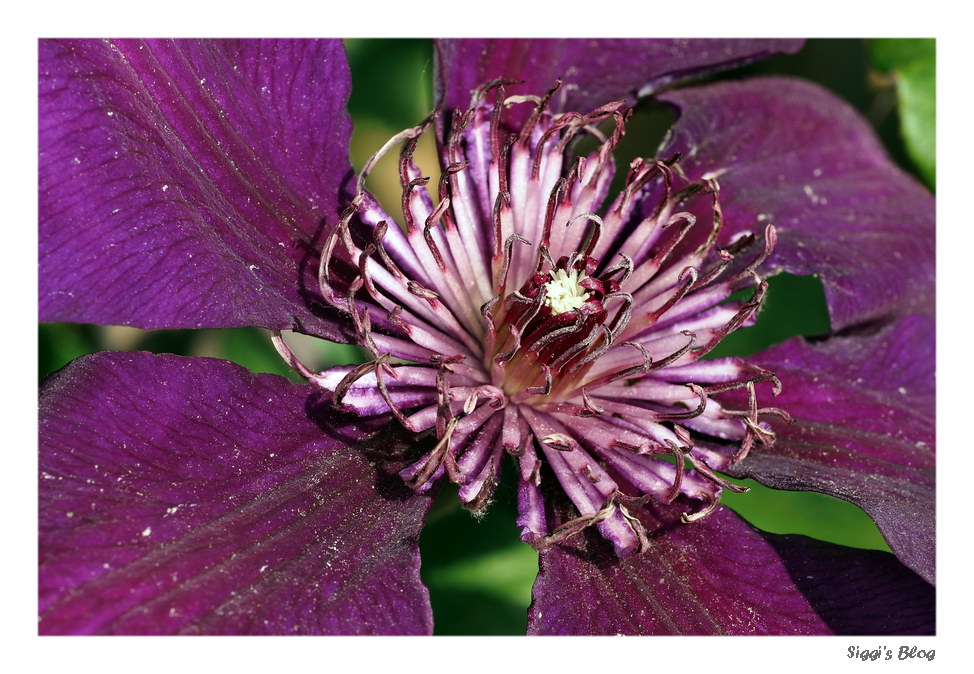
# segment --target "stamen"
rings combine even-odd
[[[576,443],[571,437],[561,433],[552,433],[539,439],[540,442],[558,451],[567,452],[574,451]]]
[[[405,141],[409,141],[417,138],[422,135],[435,118],[439,114],[435,112],[428,116],[420,125],[405,130],[395,135],[391,138],[374,154],[367,161],[359,173],[357,184],[357,194],[360,195],[365,192],[365,183],[370,173],[378,162],[389,150]]]
[[[712,192],[713,228],[706,242],[699,247],[695,254],[699,254],[707,250],[714,244],[717,239],[723,223],[723,215],[719,197],[719,185],[716,178],[710,178],[707,183]]]
[[[720,506],[719,498],[709,496],[705,494],[705,495],[709,501],[708,505],[700,511],[692,513],[685,513],[681,515],[681,521],[686,524],[689,524],[701,520],[716,510]]]
[[[699,403],[696,409],[678,413],[658,413],[654,415],[654,420],[659,421],[665,421],[680,420],[694,418],[703,414],[707,403],[707,396],[700,386],[691,383],[687,385],[699,399]]]
[[[442,255],[432,236],[432,228],[437,225],[449,206],[450,202],[449,198],[444,198],[427,218],[424,227],[424,238],[437,264],[441,270],[446,270],[446,266]]]
[[[602,219],[597,215],[590,213],[585,213],[574,217],[565,224],[567,229],[575,222],[584,218],[588,220],[592,225],[586,235],[585,242],[581,252],[581,257],[589,257],[597,245],[601,237],[604,226]]]
[[[385,266],[397,280],[403,280],[404,275],[388,254],[383,243],[384,238],[388,230],[388,226],[385,220],[381,220],[377,224],[374,231],[374,244]]]
[[[685,346],[663,359],[654,363],[651,369],[659,369],[667,367],[678,360],[693,348],[696,342],[696,336],[694,332],[685,330],[680,333],[689,338],[688,342]]]
[[[542,240],[541,242],[544,247],[550,247],[550,238],[554,216],[567,190],[567,181],[563,178],[559,178],[556,182],[549,194],[543,226]]]
[[[505,287],[512,257],[513,242],[517,241],[523,244],[530,246],[531,242],[519,234],[512,234],[506,239],[504,247],[504,254],[503,263],[499,279],[497,285],[501,290]]]
[[[672,502],[680,494],[685,473],[685,462],[686,456],[684,448],[670,441],[666,441],[666,446],[674,457],[676,471],[674,479],[674,483],[665,496],[666,502]]]
[[[601,278],[605,281],[621,271],[622,275],[618,282],[620,286],[624,285],[631,276],[633,272],[634,267],[632,259],[623,253],[618,254],[624,259],[619,263],[608,269],[602,274]]]
[[[444,456],[449,452],[451,440],[453,434],[459,421],[459,418],[453,418],[448,423],[444,433],[430,453],[426,461],[417,473],[405,483],[411,488],[415,490],[427,483],[443,462]]]
[[[647,315],[650,326],[654,323],[686,295],[692,288],[697,280],[697,270],[693,267],[686,267],[681,271],[677,281],[678,285],[672,296],[661,306]]]
[[[434,308],[437,306],[436,301],[439,297],[439,294],[423,286],[417,282],[409,280],[406,285],[409,292],[425,300]]]
[[[542,364],[542,368],[544,373],[545,379],[544,385],[535,387],[529,387],[524,390],[528,393],[542,395],[546,396],[550,394],[552,387],[552,368]]]
[[[732,483],[720,476],[702,459],[690,452],[686,456],[697,471],[703,476],[718,486],[737,493],[745,493],[751,490],[750,488]]]
[[[496,257],[501,251],[502,234],[501,211],[504,207],[511,208],[511,198],[510,193],[503,191],[499,191],[495,200],[493,210],[491,235],[492,247],[492,255]]]
[[[412,192],[419,187],[425,187],[429,182],[429,177],[420,177],[410,181],[403,186],[401,205],[406,226],[407,233],[413,233],[417,228],[410,204],[412,197]]]
[[[583,515],[564,523],[554,530],[549,536],[528,542],[535,548],[540,551],[561,543],[589,527],[605,520],[615,512],[617,507],[611,499],[608,504],[592,515]]]
[[[607,382],[612,382],[643,374],[651,369],[653,365],[653,359],[646,349],[640,344],[632,342],[626,342],[621,345],[638,349],[645,360],[642,364],[614,373],[608,378]]]
[[[583,410],[584,411],[577,416],[597,416],[603,414],[605,410],[593,402],[590,396],[585,388],[582,389]]]
[[[293,352],[286,343],[280,331],[275,329],[272,333],[272,343],[279,354],[285,362],[307,380],[312,383],[318,383],[317,375],[308,368]]]

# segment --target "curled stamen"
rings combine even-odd
[[[477,387],[467,398],[464,403],[463,410],[465,414],[469,414],[473,412],[480,397],[485,398],[492,409],[499,410],[504,408],[507,404],[507,400],[502,391],[496,387],[488,385]]]
[[[508,186],[508,158],[511,148],[518,140],[518,134],[512,133],[506,139],[500,151],[498,162],[498,169],[499,191],[503,193],[509,191]]]
[[[407,481],[407,485],[414,489],[417,489],[427,483],[443,462],[444,456],[449,452],[451,439],[459,419],[453,418],[448,423],[442,436],[437,443],[422,466],[412,478]]]
[[[550,88],[543,97],[539,98],[535,97],[536,107],[532,112],[520,133],[524,139],[524,144],[527,145],[534,129],[540,120],[553,95],[560,89],[562,82],[559,78],[551,89]]]
[[[539,353],[547,346],[559,338],[569,334],[573,334],[581,330],[585,322],[585,317],[578,309],[572,310],[576,317],[572,323],[546,333],[529,345],[530,350],[535,353]]]
[[[602,332],[602,339],[597,347],[593,349],[582,358],[571,365],[568,369],[569,374],[577,371],[600,357],[613,344],[613,337],[608,327],[604,325],[598,326]],[[586,343],[586,348],[591,345]]]
[[[436,226],[449,206],[450,202],[449,198],[444,198],[427,218],[424,227],[424,238],[437,264],[441,270],[446,270],[446,265],[438,247],[435,242],[431,231],[434,226]]]
[[[514,343],[508,351],[494,356],[493,361],[499,365],[511,360],[520,348],[521,344],[521,332],[515,325],[509,325],[509,330],[514,340]]]
[[[720,506],[719,498],[707,496],[708,504],[703,510],[692,513],[683,513],[681,516],[681,521],[686,524],[689,524],[701,520],[716,510]]]
[[[573,451],[575,448],[576,443],[573,439],[566,435],[561,433],[553,433],[539,439],[540,442],[558,451],[566,452]]]
[[[611,299],[619,299],[623,300],[623,305],[616,314],[609,328],[610,338],[610,342],[614,342],[624,330],[631,319],[632,313],[633,298],[631,294],[623,292],[618,292],[607,294],[602,302],[606,303]]]
[[[436,292],[424,287],[419,283],[411,280],[407,282],[407,289],[410,293],[427,301],[431,307],[436,307],[436,300],[438,300],[439,296]]]
[[[538,248],[538,260],[536,266],[535,273],[541,273],[545,264],[547,264],[550,268],[555,269],[556,267],[555,263],[550,253],[548,246],[542,243]]]
[[[429,177],[421,177],[409,181],[403,188],[401,200],[401,204],[407,232],[410,233],[414,232],[417,228],[414,215],[411,206],[412,194],[414,190],[420,187],[425,187],[429,181]]]
[[[293,352],[286,343],[280,331],[274,330],[272,333],[272,343],[279,354],[286,363],[308,381],[312,383],[318,383],[317,375],[308,368]]]
[[[759,255],[740,272],[734,280],[735,282],[743,278],[748,275],[753,275],[755,270],[770,256],[776,246],[777,240],[776,228],[773,224],[769,224],[765,229],[765,244],[764,248]]]
[[[747,487],[734,484],[725,479],[719,475],[702,459],[690,452],[685,455],[697,471],[706,478],[718,486],[737,493],[745,493],[751,490]]]
[[[765,369],[754,366],[751,367],[758,372],[755,376],[744,380],[711,385],[702,388],[709,395],[744,388],[752,384],[756,384],[765,381],[770,381],[772,384],[772,393],[775,397],[781,393],[781,383],[775,373]]]
[[[716,177],[711,177],[706,182],[712,193],[713,227],[707,241],[698,248],[695,254],[699,254],[710,248],[717,239],[722,227],[723,219],[723,215],[719,197],[719,186]]]
[[[516,241],[530,246],[531,242],[519,234],[512,234],[506,239],[504,247],[504,256],[503,263],[499,279],[497,284],[498,288],[504,288],[506,285],[507,277],[512,257],[512,253],[513,243]]]
[[[777,416],[789,424],[795,423],[795,420],[790,413],[780,408],[771,407],[757,409],[758,416],[767,415]],[[724,409],[724,414],[730,417],[746,417],[748,413],[747,411],[730,410]]]
[[[405,141],[409,141],[417,138],[422,135],[435,118],[438,113],[435,112],[429,116],[419,125],[405,130],[397,134],[391,138],[374,154],[369,158],[359,173],[357,184],[357,194],[360,195],[365,192],[365,183],[368,176],[379,160],[392,148]]]
[[[612,382],[643,374],[651,369],[653,365],[653,359],[643,345],[632,342],[624,342],[620,346],[627,346],[639,350],[644,360],[642,364],[628,368],[613,374],[609,377],[608,382]]]
[[[403,412],[397,407],[388,391],[383,374],[386,370],[381,366],[387,364],[384,362],[377,362],[377,366],[375,369],[376,382],[381,396],[386,403],[394,417],[398,420],[403,427],[410,431],[415,432],[416,430],[411,420],[407,418]],[[388,359],[387,353],[384,359]]]
[[[645,528],[641,522],[637,517],[630,513],[628,509],[622,504],[617,505],[619,511],[622,515],[627,524],[636,536],[638,543],[637,552],[641,553],[647,551],[651,546],[648,534]]]
[[[581,340],[577,343],[573,345],[554,360],[551,364],[552,369],[558,370],[592,345],[607,329],[604,325],[598,327],[601,331],[592,330]]]
[[[656,362],[652,365],[651,369],[659,369],[667,367],[679,359],[692,349],[696,342],[696,336],[694,332],[685,330],[680,333],[689,338],[688,342],[685,346],[663,359]]]
[[[579,533],[588,527],[603,521],[612,515],[616,509],[616,504],[610,499],[609,503],[597,512],[591,515],[583,515],[562,524],[546,537],[528,542],[537,550],[543,550],[560,543]]]
[[[377,369],[378,365],[378,361],[370,361],[357,366],[347,373],[337,385],[332,393],[332,402],[337,407],[342,407],[342,400],[354,383],[369,373]]]
[[[528,393],[542,395],[546,396],[550,394],[552,387],[552,368],[547,365],[541,365],[544,372],[545,382],[543,386],[528,387],[524,390]]]
[[[734,260],[735,256],[724,250],[720,249],[716,252],[721,259],[706,275],[695,282],[690,289],[691,292],[698,290],[709,285],[722,275]]]
[[[374,232],[374,244],[379,255],[385,266],[396,279],[401,281],[405,276],[388,254],[383,243],[384,238],[388,230],[388,226],[385,220],[380,220],[376,226]]]
[[[546,208],[545,218],[543,223],[542,238],[541,244],[546,247],[550,246],[550,238],[554,215],[567,189],[567,181],[563,178],[559,178],[556,182],[550,193]]]
[[[583,409],[577,416],[597,416],[602,414],[606,411],[601,407],[595,404],[585,388],[583,386],[582,391]]]
[[[602,274],[601,278],[605,281],[609,280],[616,273],[623,272],[618,282],[620,286],[624,285],[627,280],[631,277],[634,267],[632,259],[624,253],[618,253],[624,259],[619,263],[609,268]]]
[[[665,496],[666,502],[672,502],[680,493],[685,473],[685,464],[686,454],[683,447],[682,447],[668,440],[665,443],[670,452],[675,457],[675,465],[676,471],[674,479],[674,483]]]
[[[696,217],[690,213],[684,212],[679,212],[670,217],[667,221],[663,223],[662,228],[667,229],[680,222],[680,227],[659,252],[654,257],[650,263],[655,268],[660,268],[677,246],[685,237],[688,232],[696,223]]]
[[[491,239],[493,248],[492,253],[495,257],[501,253],[502,247],[502,233],[501,212],[504,207],[510,208],[511,204],[511,197],[509,193],[505,191],[499,191],[495,200],[493,209]]]
[[[470,161],[463,161],[461,162],[454,162],[448,165],[443,171],[439,182],[438,195],[441,202],[448,197],[448,191],[453,181],[453,177],[458,173],[464,170],[470,165]]]
[[[667,301],[657,309],[647,314],[650,321],[655,322],[678,302],[690,292],[697,280],[697,270],[693,267],[685,267],[680,273],[677,280],[678,285],[675,291]]]
[[[659,413],[654,416],[654,420],[660,421],[667,420],[680,420],[694,418],[703,414],[706,407],[708,398],[705,392],[700,386],[691,383],[687,385],[698,398],[699,402],[697,408],[686,412],[674,413]]]
[[[566,223],[566,228],[570,227],[572,224],[581,219],[586,219],[592,224],[589,230],[586,234],[581,252],[581,258],[589,257],[597,245],[601,237],[604,225],[602,219],[597,215],[590,213],[584,213],[574,217]]]
[[[369,244],[362,252],[359,257],[358,268],[359,266],[359,275],[363,280],[364,286],[371,297],[379,302],[379,295],[372,281],[371,277],[367,271],[367,265],[369,257],[376,252],[377,248],[374,244]]]

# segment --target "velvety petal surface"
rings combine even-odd
[[[320,306],[315,274],[323,227],[338,220],[340,186],[352,174],[347,149],[352,125],[344,109],[350,88],[348,65],[340,40],[99,41],[41,40],[39,65],[40,311],[41,320],[123,324],[146,328],[176,328],[256,326],[293,329],[333,337],[340,329]]]
[[[659,97],[679,108],[680,116],[659,156],[682,153],[681,165],[690,178],[714,177],[719,181],[724,218],[721,244],[744,232],[761,233],[769,223],[777,225],[778,245],[764,269],[819,276],[824,284],[833,329],[840,330],[857,323],[934,310],[934,199],[924,188],[890,161],[870,126],[853,108],[816,85],[789,78],[762,78],[666,92]]]
[[[540,553],[541,572],[534,587],[534,600],[529,611],[529,633],[550,635],[619,634],[641,635],[880,634],[932,634],[934,615],[933,589],[887,553],[844,548],[799,536],[777,536],[759,533],[724,506],[702,521],[687,525],[672,524],[672,512],[642,512],[641,520],[655,529],[649,551],[619,560],[595,537],[584,534]]]
[[[793,53],[801,48],[803,40],[750,39],[454,39],[437,41],[437,89],[440,100],[450,109],[465,109],[469,104],[472,91],[489,80],[500,77],[524,82],[509,88],[510,93],[543,94],[561,77],[563,83],[562,90],[553,103],[553,109],[586,112],[610,101],[626,98],[632,101],[674,81],[694,75],[731,67],[782,52]]]
[[[934,320],[927,316],[909,316],[870,336],[834,337],[819,344],[810,344],[802,339],[794,339],[749,359],[775,372],[783,383],[783,392],[772,403],[788,411],[797,421],[788,425],[769,418],[779,438],[771,449],[758,445],[741,464],[727,471],[737,476],[750,477],[775,488],[818,491],[853,502],[870,514],[899,560],[933,583],[935,566],[935,367]]]
[[[371,435],[319,405],[311,389],[272,375],[257,375],[225,361],[134,353],[101,353],[79,359],[47,380],[40,398],[40,633],[81,634],[426,634],[433,626],[428,594],[420,579],[417,539],[430,499],[410,493],[394,473],[385,472],[369,452],[380,446],[385,456],[397,443],[382,433]]]

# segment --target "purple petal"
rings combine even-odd
[[[724,216],[722,244],[743,232],[760,233],[771,222],[778,227],[778,244],[765,270],[818,275],[823,281],[834,331],[858,323],[909,313],[934,312],[934,199],[922,186],[891,163],[869,125],[849,106],[814,84],[787,78],[764,78],[667,92],[659,97],[679,107],[681,115],[659,155],[683,154],[680,164],[690,178],[717,177]]]
[[[410,494],[397,477],[373,466],[371,450],[385,456],[393,444],[388,436],[373,437],[315,404],[313,389],[270,375],[256,375],[225,361],[132,353],[103,353],[85,357],[52,376],[42,391],[40,418],[40,632],[66,634],[351,634],[430,633],[432,617],[427,592],[420,580],[417,537],[430,500]]]
[[[351,175],[347,148],[352,125],[344,109],[350,88],[347,61],[339,40],[149,41],[43,40],[40,44],[40,311],[42,320],[124,324],[147,328],[177,328],[254,326],[295,329],[324,336],[336,336],[341,328],[322,316],[315,277],[322,227],[338,220],[340,184]]]
[[[873,336],[835,337],[815,346],[797,338],[753,357],[753,362],[774,371],[783,382],[783,392],[772,404],[789,412],[797,421],[790,425],[769,417],[778,435],[773,447],[756,446],[745,461],[727,472],[782,489],[818,491],[853,502],[870,514],[899,560],[933,583],[935,568],[935,515],[934,320],[928,316],[912,316],[901,319]]]
[[[736,66],[780,52],[793,53],[801,48],[803,40],[744,39],[455,39],[437,41],[437,90],[442,104],[449,109],[464,109],[469,105],[472,91],[489,80],[501,77],[525,82],[509,88],[510,93],[541,95],[550,89],[560,77],[563,82],[561,93],[552,106],[557,111],[571,110],[585,112],[613,100],[646,95],[662,86],[690,76]]]
[[[776,536],[759,533],[724,507],[699,522],[688,525],[664,525],[673,515],[654,516],[643,512],[643,522],[651,526],[651,549],[619,561],[597,537],[584,534],[541,553],[541,571],[534,588],[534,600],[529,611],[529,634],[745,635],[764,634],[801,635],[843,633],[890,634],[924,634],[932,632],[934,609],[932,588],[888,554],[850,549],[796,536]]]
[[[911,635],[934,634],[935,620],[935,591],[932,586],[910,571],[893,556],[881,551],[852,549],[798,535],[777,535],[764,533],[764,537],[780,556],[793,582],[835,634],[890,634]]]

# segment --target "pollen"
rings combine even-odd
[[[562,269],[549,271],[552,280],[543,285],[547,294],[543,303],[551,308],[553,314],[559,314],[577,309],[589,299],[590,295],[580,284],[585,278],[577,269],[569,273]]]

